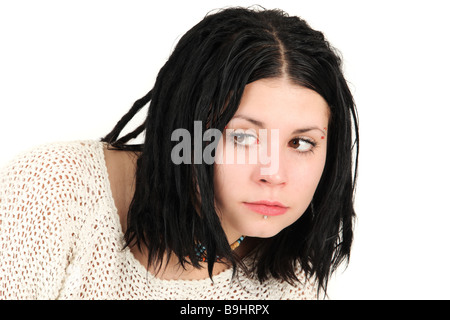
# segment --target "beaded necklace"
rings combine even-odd
[[[201,243],[198,243],[195,248],[196,255],[199,261],[202,262],[207,262],[207,258],[206,249]],[[241,236],[241,237],[230,245],[230,247],[232,251],[236,249],[241,243],[244,240],[245,236]],[[220,257],[218,256],[216,256],[216,261],[218,262],[220,261]]]

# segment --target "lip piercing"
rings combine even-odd
[[[264,215],[263,218],[266,219],[269,217],[266,215]]]

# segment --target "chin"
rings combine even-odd
[[[283,230],[281,229],[283,228],[277,228],[274,226],[263,226],[265,227],[258,228],[254,228],[250,231],[246,235],[250,237],[263,238],[270,238],[276,235]]]

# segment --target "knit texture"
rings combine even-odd
[[[96,141],[77,141],[42,145],[19,155],[0,171],[0,299],[291,299],[316,299],[316,287],[306,280],[302,272],[298,269],[298,276],[302,283],[292,286],[282,280],[270,279],[262,284],[238,271],[238,281],[232,278],[232,270],[228,269],[213,277],[214,283],[208,278],[200,280],[163,280],[155,277],[135,258],[128,247],[124,249],[124,237],[110,187],[104,156],[104,144]]]

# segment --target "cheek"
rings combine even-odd
[[[248,170],[245,165],[215,164],[215,170],[214,185],[215,189],[214,191],[216,200],[220,204],[225,204],[233,199],[239,199],[239,196],[243,197],[242,196],[243,189],[245,189],[245,186],[249,179],[249,175]]]
[[[294,171],[289,180],[292,186],[290,195],[291,199],[297,199],[297,204],[301,207],[305,209],[307,208],[313,197],[316,189],[321,178],[323,172],[325,161],[319,160],[321,161],[313,161],[304,163],[300,168]]]

